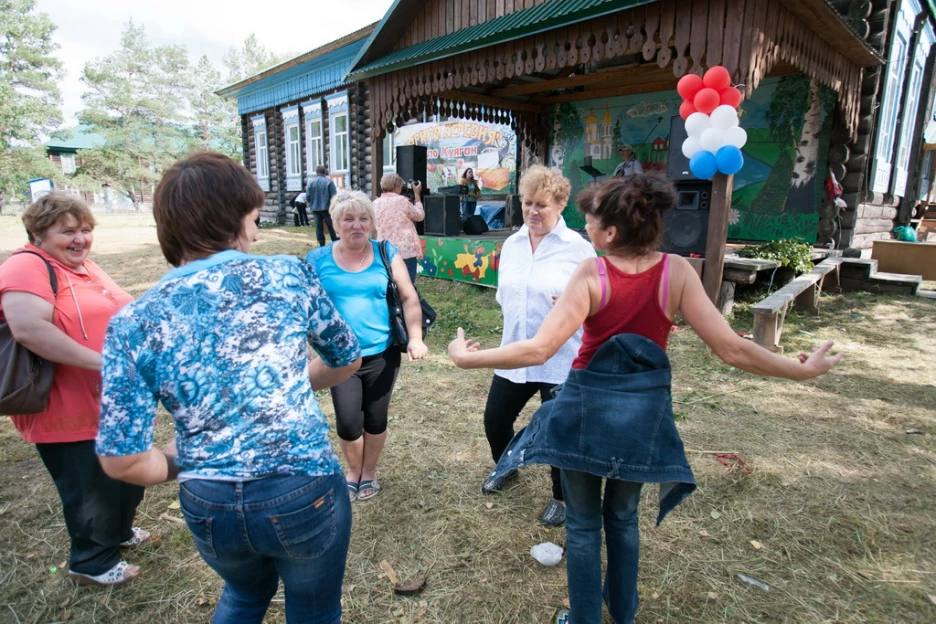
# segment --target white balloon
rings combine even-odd
[[[688,135],[693,137],[700,138],[703,132],[711,127],[711,121],[708,114],[697,112],[690,115],[686,120],[685,127]]]
[[[739,121],[737,111],[733,107],[726,105],[720,105],[710,114],[711,125],[713,127],[725,130],[738,125]]]
[[[687,158],[691,158],[694,154],[702,149],[700,141],[697,137],[689,136],[684,141],[682,145],[682,153]]]
[[[745,129],[739,126],[735,126],[723,132],[723,137],[725,145],[732,145],[740,149],[746,144],[748,138]]]
[[[702,149],[715,153],[722,147],[724,147],[723,130],[714,127],[708,129],[703,132],[700,141]]]

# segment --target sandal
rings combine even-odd
[[[131,538],[120,543],[120,547],[134,547],[144,543],[150,541],[152,536],[149,532],[137,527],[132,527],[132,536]]]
[[[359,483],[355,482],[347,481],[347,485],[350,501],[355,501],[358,497]]]
[[[121,561],[109,570],[99,575],[92,575],[74,572],[69,569],[68,577],[78,585],[115,586],[131,581],[139,575],[140,571],[140,567],[132,565],[125,561]]]
[[[381,489],[381,487],[375,478],[371,480],[362,480],[359,484],[358,500],[361,501],[368,500],[378,495]],[[369,491],[369,494],[364,494],[365,491]]]
[[[564,609],[557,613],[555,620],[554,619],[555,624],[568,624],[570,621],[570,610]]]
[[[565,505],[553,499],[548,502],[540,517],[540,521],[544,526],[551,527],[557,527],[565,524]]]

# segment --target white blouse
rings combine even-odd
[[[504,242],[501,252],[496,299],[502,308],[503,320],[502,346],[521,340],[533,338],[553,305],[552,296],[562,294],[578,265],[584,260],[597,256],[592,245],[577,232],[568,227],[560,215],[557,225],[539,244],[534,254],[526,224]],[[495,374],[514,383],[538,382],[559,384],[564,382],[581,345],[582,329],[580,328],[544,365],[510,370],[496,370]]]

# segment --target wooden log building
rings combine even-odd
[[[347,82],[345,78],[353,59],[363,47],[375,25],[371,25],[218,91],[218,95],[237,99],[243,138],[244,165],[255,174],[266,195],[266,203],[260,214],[262,222],[287,223],[291,200],[302,191],[318,165],[325,165],[337,186],[372,191],[372,137],[366,84]]]

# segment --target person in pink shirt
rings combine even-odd
[[[71,541],[69,577],[78,584],[115,585],[134,579],[140,569],[122,560],[120,548],[139,544],[150,539],[149,533],[131,525],[145,488],[113,480],[103,472],[93,448],[98,430],[101,395],[101,352],[109,320],[133,299],[89,258],[96,220],[85,202],[61,193],[50,193],[32,203],[21,216],[30,241],[0,265],[0,313],[5,318],[16,341],[47,361],[55,363],[54,380],[45,412],[11,416],[12,423],[26,442],[33,442],[55,485],[63,505],[63,514]]]
[[[415,284],[418,260],[422,257],[421,243],[413,222],[422,222],[425,215],[421,200],[422,187],[418,180],[414,182],[415,205],[409,199],[401,194],[405,182],[396,172],[383,175],[380,182],[382,194],[373,203],[376,219],[376,240],[381,241],[386,240],[397,247],[412,280]]]

